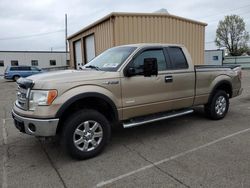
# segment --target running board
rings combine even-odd
[[[168,119],[185,115],[192,113],[193,113],[194,110],[192,109],[184,109],[186,110],[182,110],[171,112],[162,113],[158,114],[152,115],[141,117],[136,118],[123,122],[123,126],[124,128],[128,128],[141,125],[144,124],[150,123],[162,120]]]

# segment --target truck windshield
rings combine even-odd
[[[127,47],[116,47],[105,51],[95,58],[85,65],[83,68],[89,68],[97,70],[112,71],[117,71],[120,66],[132,53],[136,48],[137,47],[129,47],[125,46]]]

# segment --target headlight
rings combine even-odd
[[[35,110],[36,106],[46,106],[51,104],[57,96],[57,91],[55,90],[47,90],[49,91],[41,90],[31,90],[29,97],[29,110]]]

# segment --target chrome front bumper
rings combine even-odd
[[[13,117],[16,128],[20,130],[22,132],[30,135],[37,136],[47,137],[48,136],[55,136],[56,134],[56,130],[58,125],[59,119],[55,118],[56,119],[38,119],[28,118],[18,115],[12,110],[12,117]]]

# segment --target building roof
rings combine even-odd
[[[69,40],[74,37],[83,32],[105,21],[113,17],[118,16],[159,16],[175,18],[181,20],[197,24],[205,26],[207,26],[207,24],[202,22],[186,18],[177,16],[175,15],[163,13],[156,13],[158,12],[152,13],[137,13],[119,12],[113,12],[109,14],[100,19],[93,23],[87,26],[75,33],[71,35],[67,38]]]

